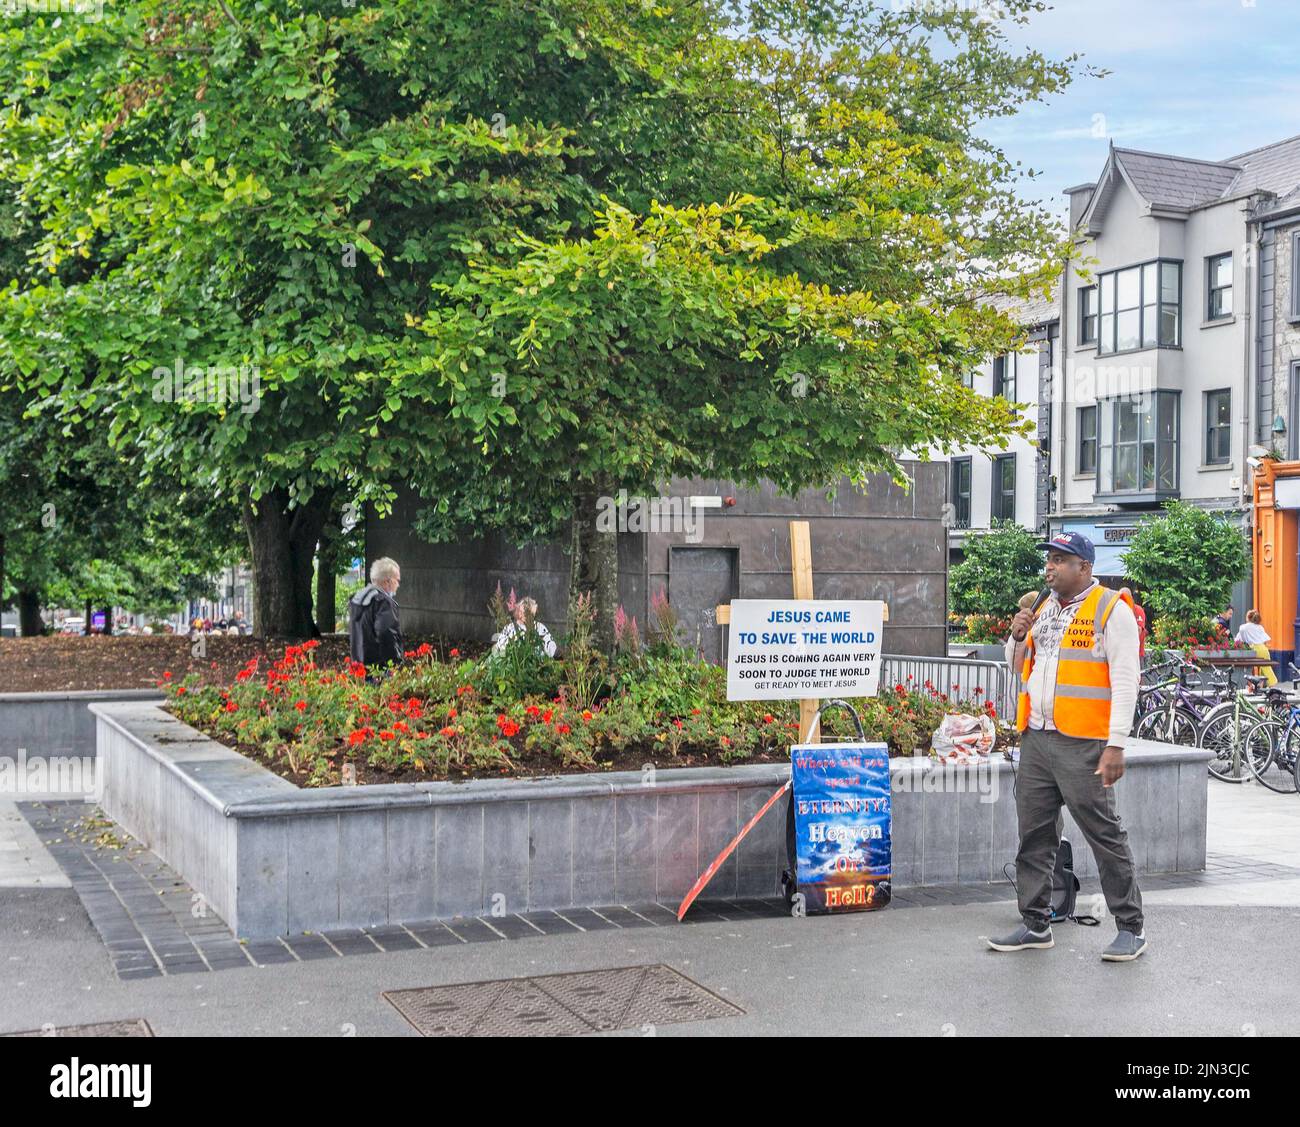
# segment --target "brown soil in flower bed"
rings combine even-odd
[[[177,681],[190,673],[202,674],[204,680],[227,685],[251,657],[260,656],[267,665],[283,656],[285,641],[213,634],[205,637],[206,656],[193,657],[189,638],[182,635],[61,635],[0,639],[0,692],[49,692],[154,688],[163,673],[170,670]],[[336,665],[348,656],[348,640],[338,635],[324,637],[316,656],[321,665]],[[454,642],[436,638],[414,637],[407,640],[412,648],[427,640],[443,655],[449,645],[458,647],[466,657],[475,656],[487,647],[482,642]]]

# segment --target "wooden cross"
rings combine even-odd
[[[799,600],[814,600],[810,532],[810,524],[806,521],[791,521],[789,525],[791,550],[793,597]],[[819,698],[800,699],[799,743],[809,743],[817,718],[817,710],[821,704]],[[730,625],[730,604],[720,604],[715,609],[716,622],[720,625]],[[887,622],[889,617],[888,604],[882,606],[882,622]]]

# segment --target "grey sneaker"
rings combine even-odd
[[[1137,934],[1124,930],[1119,930],[1115,938],[1102,954],[1102,959],[1108,961],[1132,961],[1139,957],[1146,949],[1148,944],[1144,934]]]
[[[1022,922],[1014,931],[1005,936],[989,938],[986,941],[991,949],[998,951],[1015,951],[1027,949],[1048,949],[1054,947],[1054,941],[1050,927],[1041,932],[1035,932]]]

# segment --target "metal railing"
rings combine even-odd
[[[1014,720],[1019,681],[1004,662],[958,658],[886,654],[881,657],[880,685],[906,684],[910,687],[924,686],[927,680],[937,691],[959,699],[978,698],[992,701],[999,717],[1008,721]]]

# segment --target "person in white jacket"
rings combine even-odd
[[[1271,664],[1272,658],[1267,646],[1271,639],[1262,625],[1262,615],[1256,608],[1247,612],[1246,619],[1236,634],[1235,642],[1254,651],[1268,663],[1261,666],[1267,685],[1277,684],[1277,678],[1273,671]]]
[[[497,637],[493,649],[494,654],[504,653],[511,640],[527,631],[530,624],[541,640],[543,649],[548,657],[554,657],[557,649],[555,642],[544,624],[537,620],[538,606],[537,601],[529,596],[517,601],[513,614],[514,621],[507,624]]]

